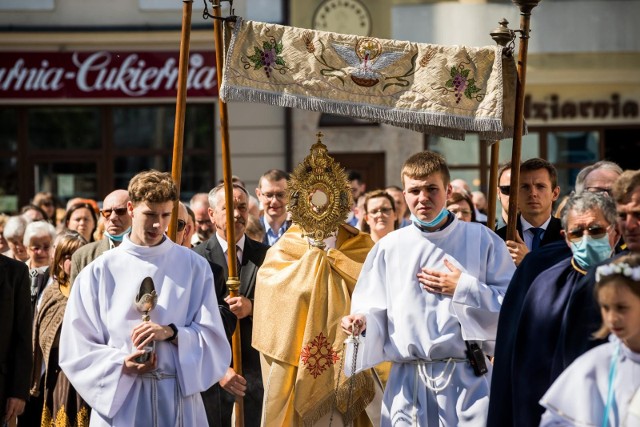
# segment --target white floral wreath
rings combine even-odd
[[[610,264],[604,265],[597,267],[596,272],[596,280],[599,281],[604,277],[613,275],[617,274],[622,275],[635,281],[640,281],[640,267],[632,267],[626,263],[612,263]]]

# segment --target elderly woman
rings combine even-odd
[[[93,207],[90,203],[80,202],[82,203],[77,203],[70,206],[65,215],[64,224],[67,229],[77,231],[84,237],[87,242],[94,242],[94,232],[97,226],[97,217]]]
[[[66,231],[57,239],[55,252],[50,267],[52,282],[44,291],[35,320],[33,337],[34,359],[34,367],[31,384],[31,396],[37,396],[43,391],[44,397],[44,404],[42,410],[42,425],[57,425],[57,420],[67,420],[65,425],[76,426],[82,426],[89,425],[89,417],[90,409],[77,393],[58,365],[58,346],[61,327],[71,286],[70,280],[71,260],[72,253],[88,242],[76,231]]]
[[[465,192],[456,192],[454,191],[448,199],[446,205],[447,209],[456,216],[459,220],[467,222],[476,222],[475,211],[472,200],[469,194]]]
[[[29,268],[30,273],[32,313],[36,312],[38,301],[49,281],[49,267],[54,240],[56,236],[56,231],[52,224],[45,221],[37,221],[28,224],[24,232],[23,242],[29,257],[26,262]]]
[[[392,231],[398,228],[398,218],[396,214],[394,200],[392,196],[383,190],[375,190],[365,194],[364,209],[364,215],[363,219],[362,230],[370,233],[372,239],[375,243]]]
[[[21,216],[12,216],[7,221],[4,228],[3,235],[7,242],[9,248],[9,252],[5,254],[6,256],[24,262],[28,260],[29,256],[23,241],[24,236],[27,224],[27,220]]]
[[[28,256],[27,264],[30,269],[43,269],[49,266],[51,258],[51,250],[56,234],[55,228],[49,223],[45,221],[36,221],[28,224],[24,232],[23,243],[26,248]]]

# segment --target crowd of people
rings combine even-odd
[[[127,189],[115,189],[99,203],[90,199],[71,199],[63,209],[51,193],[39,193],[14,216],[0,215],[0,281],[3,291],[0,312],[4,330],[0,342],[0,419],[26,426],[142,425],[231,426],[237,399],[242,398],[245,426],[343,425],[482,426],[640,425],[640,311],[640,171],[623,171],[617,164],[602,160],[579,171],[574,189],[560,189],[554,165],[538,157],[519,164],[520,187],[510,188],[511,163],[498,170],[498,199],[502,208],[495,224],[487,224],[485,196],[460,179],[452,179],[445,158],[428,150],[409,157],[403,165],[400,185],[370,190],[360,174],[351,170],[339,191],[352,202],[343,222],[319,247],[311,245],[287,208],[292,197],[288,172],[272,169],[261,175],[254,196],[238,176],[232,179],[233,206],[226,206],[223,183],[182,203],[170,174],[149,170],[133,176]],[[235,246],[240,295],[229,296],[229,248]],[[507,238],[509,195],[518,194],[515,241]],[[237,328],[241,345],[241,372],[233,368],[230,341]],[[166,235],[174,204],[179,203],[175,243]],[[234,243],[227,242],[227,209],[233,209]]]

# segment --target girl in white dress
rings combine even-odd
[[[611,263],[597,268],[595,292],[600,307],[604,326],[594,335],[598,338],[604,338],[611,332],[610,342],[595,348],[584,354],[566,369],[551,386],[540,402],[546,409],[539,426],[628,426],[640,426],[640,255],[634,254],[621,257]]]

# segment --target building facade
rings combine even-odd
[[[75,0],[4,0],[0,5],[0,211],[14,212],[38,191],[53,191],[63,201],[74,196],[102,199],[112,189],[125,187],[130,177],[141,169],[171,170],[176,101],[175,97],[182,3],[176,0],[113,0],[109,2],[86,2]],[[634,18],[640,15],[640,0],[543,0],[532,12],[525,107],[529,133],[523,138],[523,159],[540,155],[558,166],[563,193],[569,190],[579,168],[603,158],[616,161],[626,168],[638,169],[637,154],[640,144],[640,33]],[[486,189],[488,172],[488,147],[471,133],[465,141],[454,141],[387,126],[307,111],[286,109],[259,104],[231,103],[229,107],[232,171],[243,178],[252,192],[262,172],[272,168],[290,169],[306,156],[318,130],[323,130],[325,143],[342,164],[362,172],[370,188],[398,184],[402,161],[414,152],[427,148],[444,153],[455,177],[466,179],[474,188]],[[489,34],[504,16],[513,30],[519,27],[519,11],[510,1],[356,0],[310,0],[284,1],[250,0],[233,4],[235,14],[251,19],[322,29],[437,44],[492,45]],[[202,3],[193,3],[189,84],[185,126],[181,192],[183,199],[214,186],[222,176],[212,20],[202,20]],[[510,139],[500,142],[500,161],[510,160]]]

